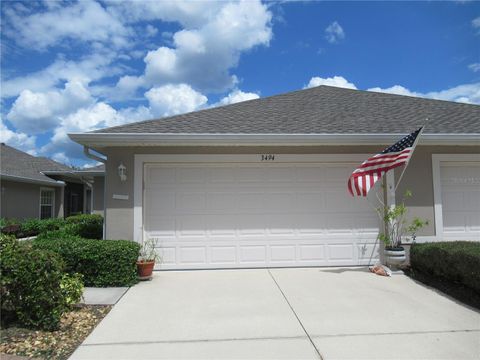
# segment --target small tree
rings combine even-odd
[[[411,236],[412,240],[415,240],[416,236],[416,232],[429,223],[428,220],[423,220],[417,217],[416,217],[410,222],[406,219],[408,212],[407,206],[405,204],[405,199],[412,197],[412,192],[408,189],[404,195],[400,204],[384,208],[381,207],[377,209],[381,218],[383,213],[383,220],[386,225],[386,233],[378,235],[379,237],[385,244],[386,248],[391,249],[400,247],[402,243],[402,240],[407,234]]]

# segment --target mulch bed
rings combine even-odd
[[[67,359],[91,332],[100,321],[107,315],[112,306],[101,306],[81,305],[66,313],[62,317],[60,326],[58,330],[52,332],[39,330],[33,330],[17,327],[9,327],[1,330],[0,351],[2,360],[4,358],[3,354],[22,356],[38,359]]]
[[[465,304],[480,310],[480,294],[472,289],[461,284],[452,282],[448,280],[417,271],[414,271],[410,269],[405,269],[405,274],[415,280],[423,283],[438,290],[455,299]]]

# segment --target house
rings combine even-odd
[[[480,106],[396,95],[323,86],[313,88],[165,118],[128,124],[87,133],[69,134],[73,140],[84,145],[86,154],[101,153],[106,163],[106,237],[112,239],[155,240],[163,259],[162,269],[181,269],[292,266],[333,266],[369,264],[376,255],[374,248],[381,222],[374,210],[375,198],[352,198],[347,191],[347,179],[356,166],[369,157],[429,121],[397,190],[388,194],[388,204],[398,202],[407,188],[415,194],[407,203],[413,216],[429,219],[430,223],[419,235],[418,241],[455,240],[480,240]],[[399,176],[398,172],[387,176],[388,186],[392,186]]]
[[[31,218],[39,218],[66,217],[80,213],[103,213],[103,198],[104,170],[103,164],[98,167],[76,170],[47,158],[33,156],[2,143],[0,149],[1,161],[0,165],[1,197],[0,217],[20,219]]]

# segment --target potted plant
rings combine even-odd
[[[416,232],[423,227],[428,224],[428,220],[422,220],[416,216],[410,223],[407,219],[408,210],[405,204],[405,199],[409,198],[413,195],[408,189],[405,193],[401,203],[385,209],[380,208],[377,210],[383,212],[383,219],[386,225],[386,232],[378,236],[384,242],[385,246],[384,252],[386,264],[396,266],[402,264],[406,259],[405,249],[402,245],[402,239],[415,241],[416,236]]]
[[[139,280],[147,280],[151,279],[152,274],[153,270],[156,260],[160,261],[161,257],[157,253],[155,249],[155,241],[152,239],[147,239],[142,245],[139,252],[139,256],[137,262],[137,272]]]

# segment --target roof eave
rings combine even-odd
[[[94,148],[136,146],[241,146],[276,145],[301,146],[324,145],[368,145],[389,144],[407,134],[212,134],[136,133],[73,133],[68,136],[73,140],[82,145]],[[423,145],[480,145],[480,133],[477,134],[423,134],[419,142]]]
[[[59,187],[63,187],[66,185],[65,182],[61,181],[49,180],[44,180],[36,179],[20,176],[11,175],[5,174],[0,174],[0,178],[3,180],[14,181],[19,182],[36,184],[50,186]]]

